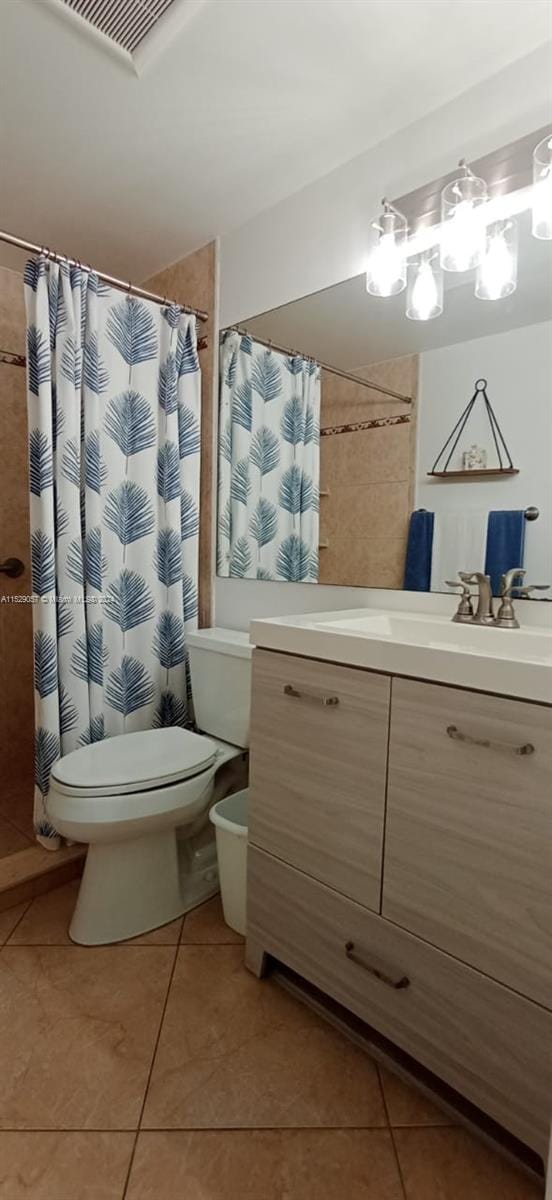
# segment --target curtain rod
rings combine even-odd
[[[249,336],[259,344],[292,357],[296,355],[317,363],[321,369],[340,377],[367,387],[391,398],[412,405],[412,397],[395,391],[379,384],[374,383],[367,379],[334,367],[322,362],[310,355],[306,355],[300,351],[287,348],[267,340],[263,340],[244,328],[236,326],[228,327],[242,336]]]
[[[92,267],[68,256],[57,253],[44,246],[38,245],[10,234],[4,231],[0,231],[0,241],[23,249],[56,262],[65,262],[70,266],[75,266],[87,271],[92,271]],[[99,278],[117,288],[142,298],[147,299],[159,304],[168,305],[175,302],[170,302],[167,298],[134,285],[129,281],[121,280],[99,271],[94,271]],[[186,313],[196,316],[198,320],[204,322],[208,320],[208,313],[184,304],[175,305]]]

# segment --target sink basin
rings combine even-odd
[[[512,630],[452,622],[449,614],[364,608],[355,610],[282,617],[252,621],[251,641],[258,647],[399,675],[437,681],[469,689],[485,691],[552,704],[552,631],[543,624]]]
[[[365,638],[389,639],[398,643],[444,649],[465,653],[552,664],[552,636],[544,632],[528,629],[511,630],[467,624],[453,623],[449,618],[417,614],[385,612],[373,612],[366,615],[317,621],[315,627],[336,633],[353,635]]]

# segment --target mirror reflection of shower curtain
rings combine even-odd
[[[27,315],[27,388],[29,425],[31,544],[33,599],[35,707],[35,827],[38,839],[51,850],[61,843],[46,814],[50,768],[58,757],[105,736],[159,726],[192,724],[185,631],[197,626],[200,426],[200,374],[194,317],[183,314],[177,306],[161,307],[106,286],[92,273],[42,260],[28,262],[24,278]]]
[[[217,571],[220,576],[294,582],[317,582],[318,575],[319,517],[319,488],[320,368],[313,360],[269,349],[234,330],[223,334],[220,369],[219,472]]]

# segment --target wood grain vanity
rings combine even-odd
[[[368,1023],[544,1157],[547,1152],[552,1104],[552,707],[259,648],[253,655],[250,834],[247,963],[260,976],[269,953]]]

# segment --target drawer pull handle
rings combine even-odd
[[[455,725],[449,725],[446,730],[447,735],[452,739],[486,748],[490,748],[498,750],[512,753],[518,756],[526,756],[535,753],[535,748],[533,744],[528,742],[519,746],[515,746],[504,743],[496,742],[486,739],[480,739],[461,732]]]
[[[398,978],[394,978],[378,967],[367,961],[361,954],[356,951],[354,942],[348,941],[345,945],[345,952],[348,959],[354,962],[376,978],[387,985],[396,990],[402,990],[410,986],[410,981],[408,977],[404,975]]]
[[[283,687],[284,694],[291,697],[326,706],[337,706],[339,703],[339,698],[335,696],[318,695],[306,692],[300,692],[289,683]]]

